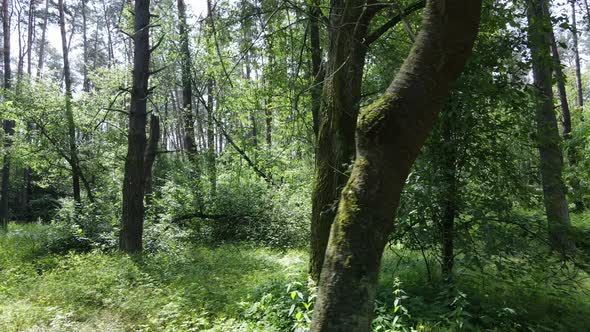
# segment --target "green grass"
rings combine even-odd
[[[282,251],[238,245],[226,245],[215,248],[181,246],[173,250],[140,257],[131,257],[123,254],[94,251],[83,253],[36,255],[39,239],[33,236],[48,230],[48,226],[35,225],[11,226],[9,235],[0,238],[0,263],[0,331],[45,330],[63,331],[96,330],[129,331],[142,330],[200,330],[213,327],[214,323],[238,317],[243,310],[243,302],[251,302],[258,289],[272,281],[286,283],[295,278],[300,279],[305,267],[305,254],[298,250]]]
[[[180,242],[163,250],[141,256],[132,256],[98,250],[65,253],[48,245],[60,237],[52,226],[32,224],[28,225],[11,225],[8,234],[0,236],[0,331],[286,331],[295,320],[284,320],[292,303],[299,305],[302,301],[290,298],[286,285],[295,281],[305,283],[307,253],[297,249],[282,250],[256,247],[244,244],[226,244],[215,247],[209,247]],[[576,271],[575,282],[568,283],[561,289],[545,280],[551,276],[563,278],[558,266],[549,264],[519,271],[509,279],[499,277],[492,268],[482,272],[469,270],[458,261],[456,281],[452,289],[440,281],[437,263],[431,260],[432,281],[428,276],[421,254],[398,248],[395,252],[387,250],[384,257],[378,298],[385,313],[392,314],[397,278],[408,297],[401,301],[411,317],[404,318],[408,326],[421,326],[424,331],[474,330],[501,331],[586,331],[590,325],[590,284],[584,271]],[[576,217],[573,224],[583,224],[587,219]]]

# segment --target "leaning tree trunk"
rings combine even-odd
[[[12,144],[12,137],[14,130],[15,122],[10,119],[3,119],[3,128],[6,136],[4,144],[5,152],[2,169],[2,182],[0,195],[0,229],[5,230],[7,229],[10,208],[9,203],[10,162],[11,162],[10,148]],[[5,90],[5,96],[11,87],[10,51],[10,25],[9,0],[3,0],[2,5],[3,31],[3,47],[4,75],[3,86]]]
[[[77,147],[76,144],[76,137],[74,117],[72,107],[72,89],[71,84],[72,84],[69,61],[68,49],[69,49],[66,37],[64,5],[64,0],[58,0],[59,18],[59,22],[61,37],[63,56],[65,91],[65,112],[68,131],[69,158],[71,166],[73,195],[74,199],[77,203],[81,203],[80,184],[80,171]]]
[[[361,112],[356,131],[356,157],[351,176],[341,195],[338,212],[331,233],[321,277],[316,305],[312,322],[312,331],[369,331],[372,317],[379,270],[382,253],[392,231],[394,216],[406,178],[413,163],[432,128],[435,120],[449,92],[451,84],[460,74],[471,51],[478,30],[482,0],[431,0],[427,2],[422,28],[412,50],[395,79],[381,98]]]
[[[128,149],[125,163],[123,187],[123,215],[119,240],[120,250],[127,252],[138,252],[142,250],[142,241],[144,217],[144,198],[146,177],[145,162],[145,154],[147,142],[146,133],[148,88],[150,55],[149,32],[150,17],[149,0],[135,1],[134,30],[133,83],[131,91],[131,97],[129,115],[128,142]]]
[[[540,166],[545,208],[547,216],[549,232],[549,238],[552,249],[565,253],[572,251],[574,246],[570,233],[571,228],[565,188],[562,178],[563,160],[560,144],[560,138],[554,109],[551,70],[551,63],[545,60],[550,58],[550,36],[546,28],[550,23],[548,15],[548,0],[527,0],[527,13],[529,25],[528,40],[532,58],[534,85],[538,94],[536,109],[537,132],[540,157]]]

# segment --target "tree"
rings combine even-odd
[[[69,45],[66,36],[64,0],[58,0],[59,22],[61,36],[64,74],[65,90],[65,114],[68,128],[69,160],[71,168],[72,180],[73,196],[77,203],[81,203],[80,182],[80,166],[76,141],[76,129],[72,105],[72,83],[69,60]]]
[[[406,178],[413,163],[432,128],[436,117],[441,108],[453,82],[461,72],[470,53],[478,30],[482,1],[466,0],[431,0],[427,2],[422,28],[411,52],[400,71],[382,97],[361,112],[356,131],[356,157],[351,175],[341,195],[337,215],[331,230],[329,242],[319,285],[319,292],[312,322],[312,331],[369,331],[380,263],[384,247],[393,229],[393,219]]]
[[[133,85],[131,89],[131,97],[128,121],[128,129],[127,152],[125,162],[123,186],[123,215],[119,240],[119,249],[126,252],[138,252],[142,250],[142,243],[144,216],[144,199],[146,180],[146,162],[145,157],[147,141],[146,134],[147,110],[147,101],[149,94],[148,82],[150,74],[149,67],[151,50],[149,41],[150,17],[150,0],[140,0],[135,1],[133,38],[134,44],[133,69]]]
[[[563,166],[563,158],[560,146],[560,138],[554,109],[551,72],[550,41],[550,32],[551,26],[548,14],[548,2],[544,0],[527,0],[527,14],[529,27],[528,34],[529,47],[531,51],[535,93],[537,93],[536,106],[537,141],[540,157],[540,167],[544,198],[544,202],[548,223],[550,244],[552,248],[563,253],[572,252],[574,245],[570,233],[570,223],[569,212],[566,199],[565,186],[562,178]]]
[[[570,0],[571,7],[572,11],[572,32],[573,48],[575,64],[576,83],[577,101],[577,105],[582,108],[584,104],[582,85],[581,68],[579,51],[578,42],[578,35],[576,17],[576,0]]]
[[[2,173],[2,182],[0,195],[0,229],[6,230],[10,211],[9,202],[10,164],[11,161],[10,148],[12,144],[12,136],[14,133],[14,128],[15,124],[14,120],[8,119],[3,119],[3,128],[5,136],[4,146],[6,150],[3,160]],[[11,36],[10,31],[10,23],[9,0],[3,0],[2,5],[3,33],[3,50],[4,72],[4,79],[3,84],[4,92],[4,96],[7,96],[11,86],[10,46],[10,40]]]
[[[317,120],[317,137],[315,161],[315,179],[312,197],[310,276],[317,281],[322,268],[331,226],[335,216],[339,193],[346,182],[348,170],[355,152],[354,136],[361,98],[361,86],[368,47],[382,35],[408,15],[424,6],[424,1],[416,1],[400,14],[394,16],[370,34],[368,29],[371,21],[383,7],[376,4],[369,6],[370,2],[365,0],[338,0],[332,2],[329,21],[329,38],[321,104]],[[320,15],[321,11],[315,9],[313,15]]]

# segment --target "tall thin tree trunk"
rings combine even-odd
[[[49,11],[48,13],[49,5],[49,0],[45,0],[45,6],[43,20],[43,25],[41,38],[39,51],[39,55],[37,69],[37,77],[40,77],[42,73],[44,64],[45,50],[46,42],[47,44],[46,37],[47,30]]]
[[[316,139],[317,139],[319,128],[319,114],[321,106],[321,102],[323,86],[324,74],[322,68],[322,54],[321,45],[319,24],[322,14],[320,7],[320,0],[314,0],[308,5],[309,17],[310,41],[312,71],[311,69],[312,79],[311,78],[312,86],[310,90],[311,98],[311,107],[313,123],[313,129]]]
[[[32,66],[31,62],[33,50],[33,42],[34,20],[35,0],[30,0],[29,5],[28,29],[27,34],[27,73],[30,77],[31,74]]]
[[[12,137],[14,130],[15,122],[10,119],[3,119],[3,128],[6,135],[4,146],[6,151],[3,159],[2,176],[2,180],[0,196],[0,230],[6,230],[8,225],[10,210],[9,202],[10,180],[10,173],[11,157],[10,150],[12,143]],[[3,85],[6,95],[11,88],[10,44],[11,35],[10,30],[10,23],[9,0],[2,0],[2,7],[3,33],[3,51],[4,73],[4,80]]]
[[[148,88],[150,55],[149,29],[150,19],[150,0],[135,1],[134,24],[133,86],[131,92],[131,102],[129,114],[128,141],[128,149],[125,163],[123,187],[123,215],[119,240],[120,251],[128,252],[138,252],[142,250],[142,243],[144,216],[144,201],[146,174],[145,165],[146,167],[145,156],[147,142],[146,133]]]
[[[442,210],[440,229],[441,233],[442,256],[441,268],[443,279],[448,283],[452,283],[453,279],[454,253],[455,225],[455,220],[457,213],[458,185],[457,158],[457,146],[454,138],[453,127],[454,123],[460,122],[460,119],[452,115],[458,114],[459,110],[453,110],[447,114],[443,114],[440,124],[442,128],[442,136],[443,140],[441,148],[444,153],[439,161],[434,161],[439,164],[439,169],[442,180],[440,184],[442,191],[439,199]]]
[[[86,4],[87,0],[81,0],[82,25],[83,57],[83,91],[88,92],[90,91],[90,82],[88,76],[88,51],[87,28],[87,17],[86,8],[87,10]]]
[[[572,125],[571,116],[565,83],[565,76],[562,71],[561,62],[553,29],[549,29],[549,37],[553,62],[553,71],[558,90],[562,117],[563,137],[566,141],[571,139],[572,131]],[[574,199],[575,211],[581,211],[584,209],[584,205],[583,200],[580,196],[581,186],[580,180],[574,177],[570,181],[572,188],[572,192]],[[568,147],[567,159],[571,167],[575,167],[577,162],[576,157],[577,153],[576,148],[572,143]],[[546,13],[547,17],[550,17],[550,13]]]
[[[64,4],[63,0],[58,0],[59,18],[59,22],[61,37],[64,70],[65,92],[65,112],[68,131],[68,136],[69,154],[72,178],[73,197],[77,203],[81,203],[80,184],[80,171],[77,147],[76,142],[76,132],[74,118],[71,101],[72,95],[71,78],[68,52],[68,45],[66,37],[65,21]]]
[[[111,30],[110,19],[108,16],[108,14],[106,0],[102,0],[104,18],[107,31],[107,41],[108,61],[107,65],[109,69],[111,67],[114,55],[113,54],[112,32]]]
[[[211,192],[212,196],[216,196],[217,178],[216,155],[215,146],[214,118],[214,99],[213,95],[214,85],[214,80],[211,78],[209,78],[207,84],[207,148],[208,148],[207,152],[209,180],[211,188]]]
[[[571,252],[574,247],[570,232],[570,221],[565,192],[565,187],[562,177],[563,162],[562,153],[559,145],[560,139],[554,110],[551,71],[551,64],[546,61],[550,56],[550,37],[546,27],[550,25],[548,5],[547,0],[527,0],[527,13],[529,25],[528,37],[532,58],[534,85],[538,93],[536,112],[537,131],[540,156],[540,166],[545,206],[548,223],[550,244],[552,248],[563,253]]]
[[[481,7],[481,0],[428,0],[422,27],[411,52],[394,80],[381,98],[361,112],[356,131],[356,158],[350,178],[341,195],[337,216],[331,231],[329,243],[319,285],[317,301],[314,308],[311,331],[318,332],[369,332],[373,313],[381,256],[394,226],[393,219],[408,174],[413,163],[432,128],[437,115],[441,109],[452,83],[460,74],[469,55],[478,30]]]
[[[192,70],[192,65],[190,51],[189,34],[186,16],[186,8],[184,0],[177,0],[179,23],[178,29],[181,40],[180,46],[182,62],[182,109],[181,108],[184,126],[184,139],[188,157],[191,167],[193,173],[191,177],[195,182],[195,189],[197,209],[203,210],[203,203],[200,197],[202,198],[200,174],[201,176],[200,162],[197,153],[195,134],[193,111]]]
[[[577,105],[582,108],[584,104],[583,91],[581,72],[581,68],[579,52],[578,41],[578,34],[576,18],[576,0],[571,0],[572,16],[572,24],[573,48],[575,64],[576,81],[577,99]]]

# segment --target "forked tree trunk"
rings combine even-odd
[[[125,163],[123,189],[123,216],[119,240],[120,251],[129,252],[138,252],[142,250],[142,243],[144,216],[144,199],[146,176],[146,168],[145,155],[147,142],[146,133],[148,88],[150,55],[149,30],[150,19],[149,0],[139,0],[135,2],[134,21],[134,38],[133,77],[129,116],[128,141],[128,149]]]
[[[332,2],[329,32],[328,58],[319,113],[317,117],[317,135],[315,165],[315,180],[312,195],[311,243],[310,258],[310,275],[315,281],[319,280],[332,223],[335,215],[339,193],[346,182],[348,169],[354,156],[354,135],[361,94],[361,85],[367,47],[362,42],[366,39],[368,24],[373,16],[363,14],[366,0],[336,0]],[[318,9],[314,9],[314,15],[319,15]],[[319,42],[313,36],[313,43]]]
[[[9,199],[10,167],[10,160],[11,162],[10,148],[12,144],[12,136],[14,132],[14,121],[9,119],[3,119],[3,127],[6,137],[4,143],[4,148],[7,149],[3,159],[2,174],[2,182],[0,196],[0,230],[6,230],[8,225],[10,208],[9,207]],[[2,7],[3,33],[3,51],[4,73],[4,79],[3,86],[6,92],[10,91],[11,85],[10,47],[10,23],[9,0],[2,0]]]
[[[382,253],[394,226],[393,219],[406,178],[413,163],[432,128],[435,120],[449,92],[451,84],[460,74],[471,51],[479,27],[481,0],[429,0],[427,4],[422,27],[412,50],[395,79],[381,98],[361,112],[356,131],[356,157],[351,176],[341,195],[338,212],[330,236],[311,328],[313,332],[342,331],[369,331],[372,317],[379,270]]]
[[[331,8],[329,34],[328,59],[325,70],[320,110],[318,115],[315,170],[315,180],[312,197],[311,241],[310,260],[310,276],[318,282],[323,263],[331,227],[335,217],[340,191],[346,182],[348,170],[355,153],[354,136],[361,95],[361,86],[367,49],[369,45],[402,20],[406,16],[424,7],[424,0],[419,0],[409,6],[399,15],[393,17],[369,35],[367,32],[368,26],[375,14],[383,7],[366,0],[333,0]],[[313,15],[321,15],[321,11],[316,8]]]
[[[562,253],[572,252],[574,245],[570,234],[571,229],[565,186],[562,178],[563,160],[560,144],[560,138],[554,109],[551,70],[551,64],[545,60],[550,58],[550,36],[546,28],[550,23],[548,15],[548,0],[527,0],[527,13],[529,25],[528,41],[531,52],[533,69],[534,85],[538,94],[536,109],[536,116],[538,143],[540,155],[540,167],[542,184],[544,196],[544,202],[548,223],[550,244],[552,248]]]

